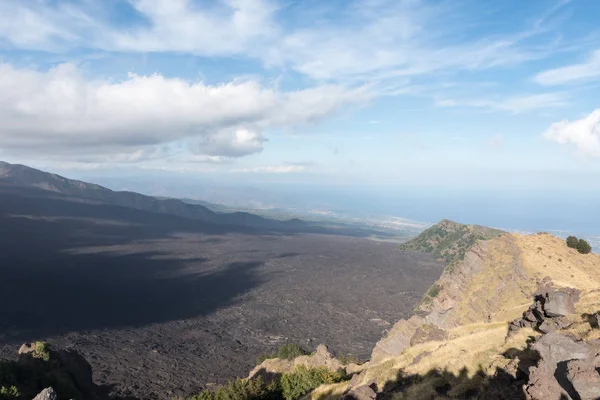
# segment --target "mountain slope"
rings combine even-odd
[[[450,264],[457,260],[462,260],[466,252],[479,240],[487,240],[498,236],[504,233],[503,231],[478,225],[466,225],[447,220],[442,220],[441,222],[429,228],[423,232],[417,237],[407,242],[400,245],[399,249],[403,251],[418,251],[432,254],[435,258]]]
[[[376,346],[369,361],[361,365],[351,364],[344,366],[351,379],[318,387],[303,399],[316,400],[345,399],[440,400],[445,399],[526,400],[596,400],[600,398],[600,273],[600,256],[593,254],[581,254],[567,247],[565,241],[545,233],[526,236],[501,232],[482,227],[470,227],[447,221],[442,222],[408,244],[408,248],[430,252],[451,248],[454,255],[465,254],[462,259],[453,257],[452,268],[447,268],[411,318],[399,321]],[[260,364],[269,373],[268,364]],[[438,240],[450,236],[452,240]],[[484,239],[472,239],[483,235]]]
[[[105,204],[116,205],[146,211],[174,215],[179,217],[195,219],[213,223],[244,226],[264,229],[314,231],[318,229],[296,219],[287,221],[272,220],[256,215],[244,212],[226,213],[217,213],[200,204],[188,204],[176,199],[159,199],[137,193],[124,191],[113,191],[104,187],[90,183],[69,179],[58,175],[45,172],[25,166],[0,162],[0,184],[31,188],[36,188],[67,196],[71,196],[93,200]]]
[[[556,382],[555,364],[561,360],[551,358],[562,351],[561,346],[584,348],[589,372],[600,366],[600,359],[592,360],[596,351],[600,352],[600,343],[595,342],[600,336],[600,331],[588,317],[600,311],[600,256],[595,254],[583,255],[567,247],[565,241],[545,233],[526,236],[517,234],[491,232],[492,239],[478,241],[465,251],[464,260],[454,260],[454,268],[447,268],[417,308],[417,313],[409,319],[399,321],[375,347],[370,360],[351,384],[328,388],[339,393],[376,381],[379,392],[396,393],[395,399],[471,398],[466,393],[490,384],[501,374],[508,376],[499,386],[497,397],[472,397],[507,399],[550,399],[563,390]],[[449,228],[456,232],[467,231],[463,227],[444,221],[409,244],[412,248],[431,241],[432,233]],[[545,296],[547,307],[573,302],[573,309],[559,312],[560,318],[552,320],[553,314],[531,314],[532,307],[545,307],[540,293]],[[322,398],[327,389],[321,387],[312,398]],[[441,382],[448,386],[443,393],[435,389]],[[448,243],[444,248],[455,248],[456,243]],[[544,337],[548,332],[555,332],[552,336]],[[427,251],[436,251],[433,244]],[[416,377],[403,382],[406,376]],[[463,387],[465,381],[472,389]],[[563,398],[580,398],[575,395]],[[547,325],[539,325],[545,319]]]

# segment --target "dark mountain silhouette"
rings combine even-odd
[[[42,171],[23,165],[0,162],[0,184],[40,189],[57,194],[91,200],[102,204],[115,205],[151,212],[167,214],[185,218],[196,219],[211,223],[242,226],[287,231],[309,231],[314,232],[317,228],[298,219],[293,219],[286,221],[275,220],[244,212],[224,213],[217,213],[200,204],[191,204],[175,199],[161,199],[129,191],[114,191],[98,185],[81,181],[69,179],[58,175]]]

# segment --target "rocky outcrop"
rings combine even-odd
[[[542,336],[531,348],[539,353],[540,359],[537,365],[530,368],[529,373],[529,382],[526,388],[526,393],[531,399],[542,400],[560,400],[564,398],[571,399],[575,399],[579,396],[567,378],[567,363],[572,360],[583,360],[588,359],[591,355],[591,347],[585,343],[575,341],[559,333],[553,332]]]
[[[411,340],[419,328],[427,322],[423,317],[415,315],[407,320],[401,320],[395,324],[386,337],[378,342],[374,348],[371,357],[371,363],[375,363],[385,358],[399,355],[407,348],[411,345]]]
[[[513,321],[509,325],[509,336],[521,328],[528,327],[536,329],[543,333],[548,333],[567,328],[573,323],[567,316],[575,313],[575,305],[579,299],[580,291],[572,288],[544,288],[540,293],[535,296],[533,304],[523,313],[522,317]]]
[[[449,266],[416,309],[416,315],[406,320],[402,320],[395,324],[385,337],[376,344],[371,356],[371,362],[378,362],[385,358],[399,355],[410,345],[414,335],[419,332],[413,344],[427,341],[443,339],[443,332],[454,327],[470,323],[495,321],[499,305],[512,310],[506,315],[499,315],[496,319],[519,316],[520,311],[517,307],[529,299],[535,288],[528,278],[526,271],[523,267],[519,248],[510,235],[504,235],[491,240],[477,242],[468,251],[460,263]],[[422,333],[426,329],[437,334],[428,337]]]
[[[58,396],[52,387],[43,390],[32,400],[58,400]]]
[[[291,360],[281,359],[277,358],[265,360],[251,371],[248,377],[250,379],[260,376],[266,381],[270,381],[282,374],[293,372],[299,366],[304,366],[308,368],[317,368],[324,367],[335,372],[345,366],[339,360],[335,358],[335,355],[326,345],[322,344],[317,347],[315,354],[297,357]]]
[[[6,382],[9,386],[15,386],[24,397],[34,398],[38,400],[61,399],[77,399],[94,400],[106,398],[106,394],[93,382],[91,366],[78,352],[72,349],[67,350],[55,349],[45,343],[37,342],[23,344],[19,349],[19,357],[17,362],[4,362],[3,367],[10,372],[11,379]],[[44,388],[48,383],[52,383],[52,388]]]
[[[559,290],[546,291],[543,295],[544,302],[543,303],[545,315],[549,317],[560,317],[575,313],[575,306],[579,299],[580,291],[572,288],[562,288]]]
[[[374,385],[368,386],[370,385],[362,385],[347,392],[342,398],[344,400],[374,400],[378,397]]]
[[[568,249],[564,241],[545,232],[533,235],[506,234],[487,240],[480,240],[470,247],[461,261],[450,263],[440,278],[431,288],[416,309],[416,316],[398,322],[374,348],[369,366],[351,379],[348,386],[354,391],[376,378],[378,394],[385,398],[410,399],[459,398],[503,399],[552,400],[600,399],[600,311],[600,256],[584,257]],[[442,243],[440,229],[433,229],[413,245],[431,246],[433,252],[440,244],[445,249],[453,248],[452,243]]]
[[[566,377],[579,396],[581,400],[596,400],[600,398],[600,375],[598,371],[600,367],[600,358],[597,356],[592,359],[578,360],[574,360],[567,362],[567,372]]]
[[[448,331],[441,329],[434,325],[426,324],[419,327],[415,332],[410,341],[410,345],[412,346],[433,341],[442,341],[448,339]]]

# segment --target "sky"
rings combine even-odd
[[[598,193],[600,173],[600,1],[588,0],[510,0],[493,2],[474,0],[102,0],[0,0],[0,160],[26,164],[71,176],[203,177],[232,184],[262,182],[334,185],[397,185],[409,187],[451,187],[521,190],[536,188]]]

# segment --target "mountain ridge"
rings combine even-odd
[[[500,374],[515,374],[513,378],[506,378],[494,397],[480,397],[476,394],[466,398],[531,399],[540,400],[566,398],[596,399],[567,392],[554,379],[572,380],[583,394],[587,388],[572,375],[566,376],[553,371],[560,359],[553,360],[549,352],[542,351],[549,342],[560,352],[560,346],[573,346],[580,343],[591,350],[583,355],[590,370],[600,367],[600,360],[593,355],[600,352],[600,343],[593,341],[600,338],[598,326],[588,318],[600,312],[600,256],[596,254],[583,255],[567,247],[565,241],[546,233],[524,235],[493,231],[492,238],[477,240],[467,249],[463,258],[453,260],[420,303],[412,317],[398,321],[376,345],[369,361],[351,384],[319,388],[318,394],[328,390],[344,393],[375,382],[379,391],[397,392],[394,399],[436,399],[456,398],[452,395],[444,396],[435,390],[436,380],[446,385],[461,385],[461,380],[480,375],[474,394]],[[427,242],[435,230],[461,225],[445,220],[412,241],[408,248]],[[555,314],[530,310],[544,306],[539,297],[543,295],[549,308],[551,300],[565,308]],[[398,376],[417,374],[420,378],[403,386],[398,383]],[[465,393],[458,386],[445,393]],[[526,363],[520,372],[515,372],[517,362]],[[529,358],[539,350],[542,359]],[[425,251],[435,252],[430,245]],[[559,320],[548,320],[559,315]]]
[[[68,196],[79,197],[107,204],[117,205],[140,210],[166,214],[220,224],[235,225],[257,228],[288,230],[319,230],[298,219],[292,219],[285,221],[268,219],[254,214],[244,212],[218,213],[201,204],[189,204],[177,199],[160,199],[138,193],[126,191],[114,191],[105,187],[91,183],[71,179],[55,174],[42,171],[20,164],[11,164],[0,161],[0,183],[20,187],[34,188]]]

